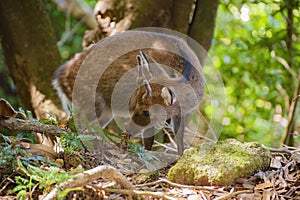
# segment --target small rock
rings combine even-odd
[[[158,179],[159,175],[159,171],[157,170],[149,170],[143,169],[138,172],[138,173],[133,176],[134,182],[136,184],[140,184],[145,183],[150,181],[154,181]]]
[[[233,139],[228,139],[226,140],[215,143],[211,142],[206,142],[196,147],[186,150],[183,155],[173,167],[169,170],[168,175],[169,180],[182,184],[205,185],[231,185],[237,178],[246,177],[258,171],[268,167],[270,162],[270,152],[262,147],[259,143],[254,142],[248,143],[242,143]]]

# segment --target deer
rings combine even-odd
[[[82,77],[82,83],[78,84],[81,88],[78,91],[82,92],[79,102],[84,102],[85,97],[91,92],[88,88],[93,88],[95,98],[93,102],[96,114],[97,121],[103,129],[114,119],[116,119],[116,113],[120,114],[125,104],[127,104],[126,113],[129,113],[130,120],[124,124],[124,132],[131,135],[141,134],[143,137],[143,143],[146,150],[151,150],[154,143],[155,128],[157,124],[161,124],[167,121],[171,124],[175,135],[175,139],[177,147],[177,152],[180,156],[184,150],[184,130],[189,118],[190,113],[197,109],[203,98],[205,87],[205,79],[202,71],[202,67],[197,55],[184,39],[172,35],[147,31],[136,30],[132,31],[127,31],[107,38],[89,46],[82,53],[76,54],[74,58],[59,67],[55,72],[52,84],[61,100],[64,110],[68,112],[68,106],[74,103],[74,93],[76,80]],[[87,78],[97,79],[96,83],[93,82],[90,87],[85,85]],[[95,73],[87,73],[87,71],[101,71],[101,77]],[[125,94],[128,96],[126,102],[121,96]],[[84,65],[88,67],[93,66],[90,70],[84,69]],[[130,85],[134,85],[134,89],[129,89]],[[117,56],[108,56],[112,54],[117,54]],[[88,74],[78,76],[82,73]],[[119,98],[114,98],[121,95]],[[87,102],[86,105],[91,104]]]

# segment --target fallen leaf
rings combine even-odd
[[[56,152],[50,147],[46,145],[42,144],[33,144],[25,142],[21,142],[20,145],[30,153],[38,155],[40,155],[46,158],[54,161],[56,160],[58,156]]]
[[[272,195],[272,192],[270,191],[264,191],[263,194],[263,200],[270,200]]]
[[[0,115],[1,115],[7,118],[14,117],[18,114],[17,113],[7,100],[6,100],[2,98],[0,98]]]
[[[243,184],[243,187],[249,189],[253,189],[255,186],[251,184],[247,183]]]
[[[271,160],[270,166],[271,168],[280,169],[282,166],[281,162],[279,162],[281,161],[275,158]]]
[[[269,182],[265,182],[260,184],[259,184],[255,186],[254,190],[259,190],[271,187],[273,186],[273,183]]]
[[[277,193],[279,194],[286,193],[288,191],[285,189],[280,189],[282,190],[278,190]]]

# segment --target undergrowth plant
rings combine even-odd
[[[14,169],[17,165],[17,157],[22,157],[27,155],[26,151],[23,149],[21,147],[18,142],[19,140],[22,137],[19,137],[19,139],[13,138],[15,137],[10,137],[0,134],[0,142],[1,140],[0,147],[0,166],[5,167],[3,166],[8,167]]]
[[[58,167],[53,166],[49,166],[45,168],[43,168],[31,165],[25,166],[23,164],[20,160],[17,160],[19,169],[25,176],[16,176],[15,178],[17,185],[12,191],[12,193],[17,193],[18,198],[25,199],[28,193],[30,197],[31,198],[32,193],[36,187],[44,192],[43,193],[43,194],[48,193],[53,187],[54,186],[60,183],[67,181],[68,179],[75,178],[75,176],[70,174]]]

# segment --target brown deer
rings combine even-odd
[[[127,111],[130,115],[131,120],[125,124],[125,132],[134,135],[142,133],[145,149],[151,150],[154,140],[155,125],[163,123],[167,120],[171,120],[176,137],[177,150],[179,154],[182,154],[184,147],[183,139],[185,124],[188,119],[189,114],[198,107],[203,97],[205,86],[205,81],[199,59],[194,52],[188,45],[186,41],[178,37],[166,34],[143,31],[128,31],[105,39],[85,49],[81,54],[77,54],[74,58],[57,69],[54,76],[53,85],[61,99],[64,109],[67,110],[69,103],[86,105],[94,104],[97,119],[101,127],[105,128],[120,110],[124,109],[124,105],[127,104]],[[76,81],[81,84],[77,84],[80,101],[76,103],[74,97]],[[90,102],[84,102],[92,91],[94,94],[94,100]],[[87,79],[98,80],[91,84]]]

